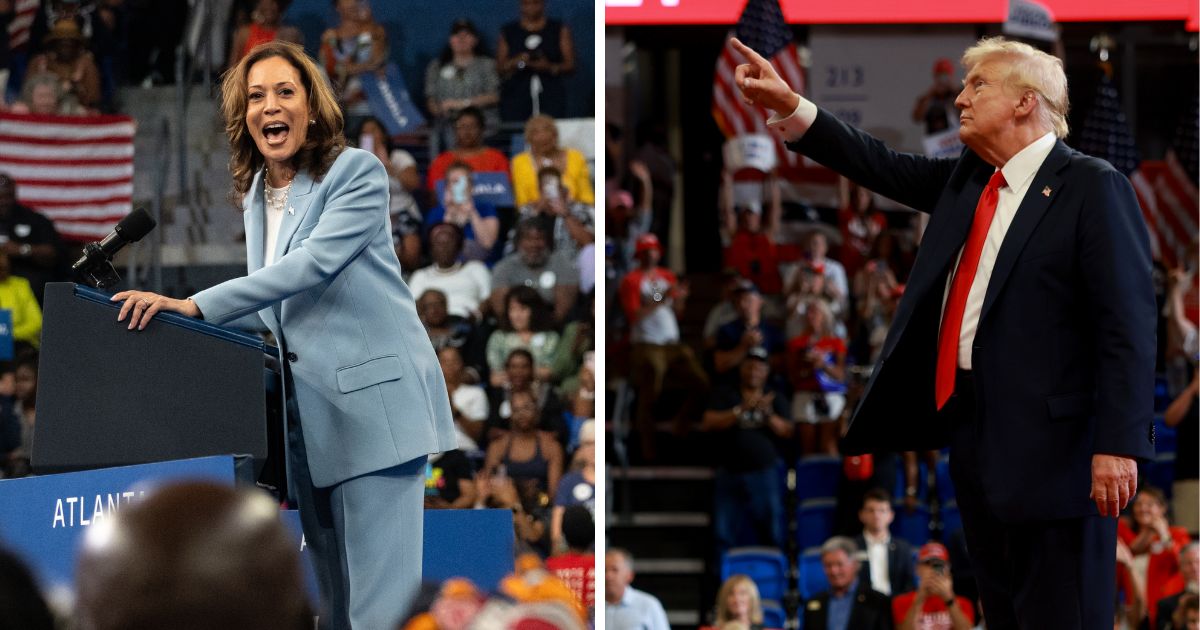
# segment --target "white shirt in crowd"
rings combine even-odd
[[[605,603],[605,630],[671,630],[665,612],[659,600],[653,596],[649,594],[627,586],[618,604]]]
[[[890,536],[885,533],[882,537],[874,538],[868,532],[864,531],[864,539],[866,543],[871,583],[871,588],[886,595],[892,595],[889,573],[888,558]]]
[[[412,275],[408,283],[414,298],[419,298],[427,289],[436,289],[446,294],[448,311],[450,315],[467,318],[478,312],[480,304],[491,294],[491,273],[484,264],[478,261],[469,261],[465,263],[460,262],[447,269],[440,269],[435,264],[416,270]]]

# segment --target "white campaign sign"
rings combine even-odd
[[[733,171],[744,168],[750,168],[765,172],[769,172],[776,166],[777,156],[774,139],[766,134],[745,134],[727,140],[723,148],[723,156],[726,169]]]

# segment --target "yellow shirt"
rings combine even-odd
[[[537,176],[538,170],[535,166],[530,152],[526,151],[513,157],[511,164],[512,181],[515,203],[518,208],[540,199],[541,192]],[[594,205],[594,195],[586,160],[579,150],[567,148],[566,153],[566,171],[562,175],[562,183],[574,200],[589,205]]]
[[[27,279],[17,276],[11,276],[0,282],[0,309],[7,309],[12,311],[13,326],[13,339],[17,342],[26,342],[37,348],[40,344],[40,335],[42,328],[42,313]]]

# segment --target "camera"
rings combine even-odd
[[[946,562],[942,560],[938,559],[933,559],[928,562],[928,564],[935,574],[940,575],[945,575],[947,566]]]

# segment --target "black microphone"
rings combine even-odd
[[[73,271],[85,270],[97,264],[111,260],[112,256],[129,243],[138,241],[156,226],[154,219],[142,208],[137,208],[121,220],[110,234],[100,241],[87,244],[84,249],[82,257],[71,266]]]

